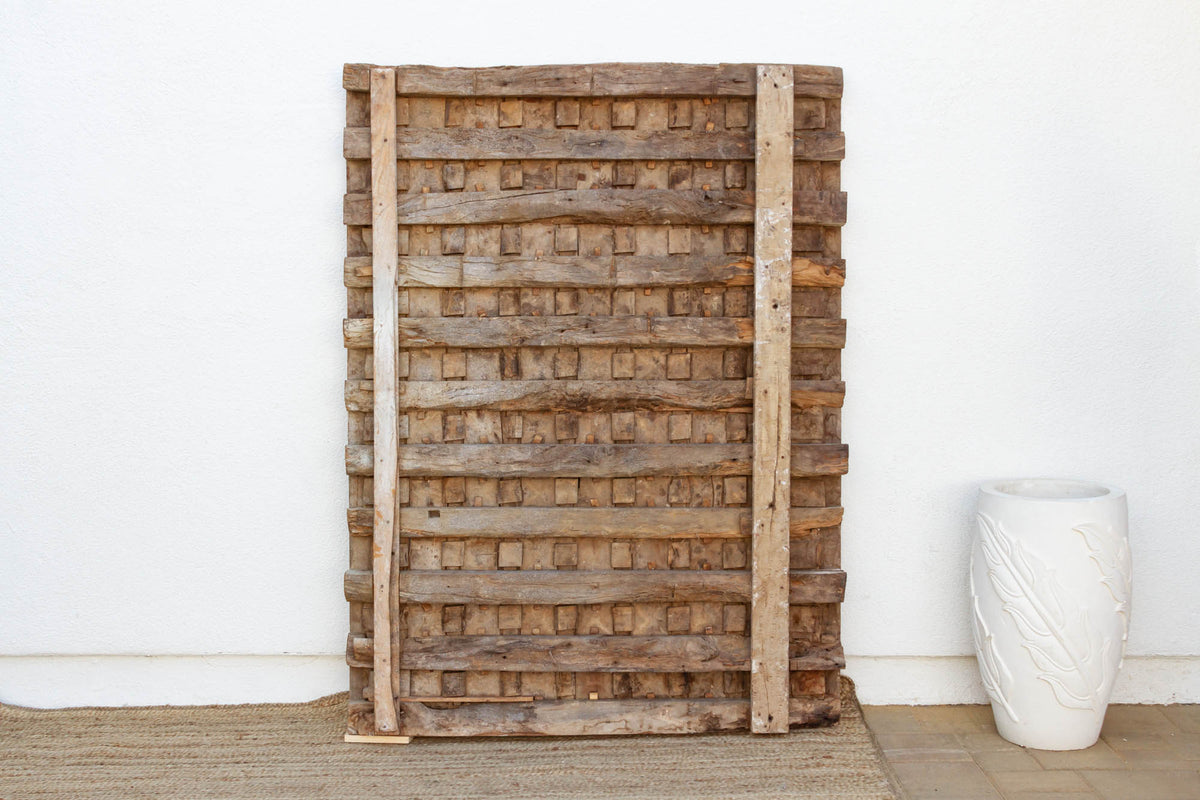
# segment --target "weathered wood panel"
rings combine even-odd
[[[345,258],[349,508],[349,731],[354,737],[406,742],[408,736],[690,731],[826,723],[838,715],[839,609],[846,582],[840,567],[840,482],[848,457],[840,436],[840,351],[847,338],[839,294],[847,273],[839,249],[847,202],[841,190],[840,69],[791,67],[792,91],[772,86],[771,97],[792,111],[766,111],[755,65],[598,65],[477,69],[401,67],[380,108],[372,109],[369,67],[347,64]],[[785,524],[769,528],[788,556],[763,566],[764,536],[752,534],[764,480],[754,480],[756,451],[772,439],[792,485],[771,500]],[[787,612],[764,672],[750,669],[756,644],[764,641],[760,579],[770,571]],[[769,196],[793,206],[779,225],[793,234],[787,246],[763,224]],[[786,438],[762,420],[764,382]],[[752,684],[769,675],[783,690],[768,696]],[[376,185],[386,161],[395,173],[394,187]],[[774,300],[768,308],[756,294],[767,275]],[[397,216],[377,220],[376,197]],[[774,371],[751,357],[778,354]],[[376,153],[372,135],[387,139],[390,152]],[[397,344],[378,344],[377,323]]]

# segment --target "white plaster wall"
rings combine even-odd
[[[1195,510],[1200,474],[1200,287],[1200,5],[1184,2],[703,3],[9,3],[0,14],[0,701],[40,705],[301,699],[342,689],[345,612],[339,580],[345,563],[341,317],[343,61],[467,65],[611,61],[776,61],[844,66],[850,224],[845,228],[848,397],[843,424],[853,464],[844,486],[845,641],[864,701],[955,702],[979,699],[963,600],[974,485],[991,476],[1048,474],[1102,478],[1129,490],[1136,565],[1132,655],[1117,697],[1137,701],[1200,700],[1200,549]]]

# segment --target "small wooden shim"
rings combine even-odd
[[[751,611],[751,730],[756,733],[785,733],[788,728],[788,595],[791,415],[790,391],[791,331],[792,175],[793,79],[791,66],[758,66],[755,240],[754,444],[753,467],[753,581]]]
[[[849,457],[840,435],[840,353],[847,339],[839,298],[846,275],[839,247],[847,200],[841,189],[840,69],[808,66],[609,64],[471,69],[350,64],[344,68],[347,256],[344,260],[349,558],[343,591],[350,608],[346,655],[350,675],[347,741],[403,743],[413,736],[602,735],[749,730],[766,733],[836,721],[840,712],[840,609],[847,580],[840,563],[841,482]]]

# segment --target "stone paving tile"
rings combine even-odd
[[[1186,761],[1200,761],[1200,733],[1181,733],[1168,738],[1169,744],[1176,752],[1182,758]]]
[[[922,732],[922,727],[913,715],[913,706],[868,706],[863,708],[865,721],[870,729],[878,734],[883,733],[910,732],[917,733]]]
[[[1093,746],[1084,750],[1062,751],[1031,750],[1027,751],[1046,769],[1058,769],[1123,770],[1127,769],[1127,763],[1102,739]]]
[[[1021,792],[1065,792],[1090,791],[1091,787],[1075,771],[1055,771],[1039,770],[1037,771],[1005,771],[989,772],[988,776],[997,789],[1007,798],[1010,793]]]
[[[1004,740],[996,731],[989,706],[866,707],[864,713],[898,779],[912,800],[931,798],[1026,800],[1200,800],[1200,705],[1160,706],[1128,706],[1110,706],[1101,739],[1094,747],[1078,751],[1045,751],[1022,748]]]
[[[1130,769],[1137,770],[1179,770],[1200,769],[1200,762],[1194,759],[1185,759],[1176,751],[1168,746],[1164,746],[1163,750],[1153,750],[1147,749],[1126,751],[1121,754]]]
[[[1090,791],[1075,792],[1011,792],[1003,794],[1004,800],[1103,800],[1100,795]]]
[[[975,762],[988,773],[1027,771],[1043,771],[1041,764],[1031,755],[1023,749],[1014,749],[1012,750],[998,750],[977,752],[971,753]]]
[[[1085,780],[1106,800],[1200,800],[1200,772],[1193,770],[1153,770],[1119,771],[1114,770],[1092,771],[1081,772]]]
[[[1164,714],[1181,732],[1200,734],[1200,704],[1181,704],[1161,707]]]
[[[987,732],[995,729],[990,706],[978,705],[962,705],[958,706],[919,706],[913,708],[913,715],[923,729],[929,732],[950,733],[966,733]]]
[[[981,769],[973,763],[909,762],[892,765],[905,791],[912,800],[926,800],[930,798],[952,798],[956,800],[1004,800]]]
[[[1102,735],[1102,740],[1114,750],[1122,754],[1133,751],[1146,750],[1156,750],[1165,751],[1170,749],[1169,742],[1173,735],[1169,733],[1140,733],[1111,732]]]
[[[953,734],[928,734],[903,732],[877,734],[876,737],[888,761],[895,763],[921,761],[951,762],[956,761],[971,762],[971,756]]]
[[[1101,732],[1101,736],[1175,732],[1178,728],[1164,713],[1161,706],[1123,705],[1112,705],[1107,710]]]
[[[966,749],[972,753],[992,751],[1016,751],[1025,752],[1025,749],[1006,740],[994,729],[984,732],[961,733],[956,735]]]

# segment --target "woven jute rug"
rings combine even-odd
[[[345,693],[302,704],[37,710],[0,705],[0,800],[35,798],[353,798],[487,799],[514,798],[529,800],[615,798],[821,798],[895,798],[881,755],[864,721],[850,682],[843,678],[843,716],[835,727],[794,731],[784,737],[740,734],[534,739],[417,739],[408,745],[344,744]]]

